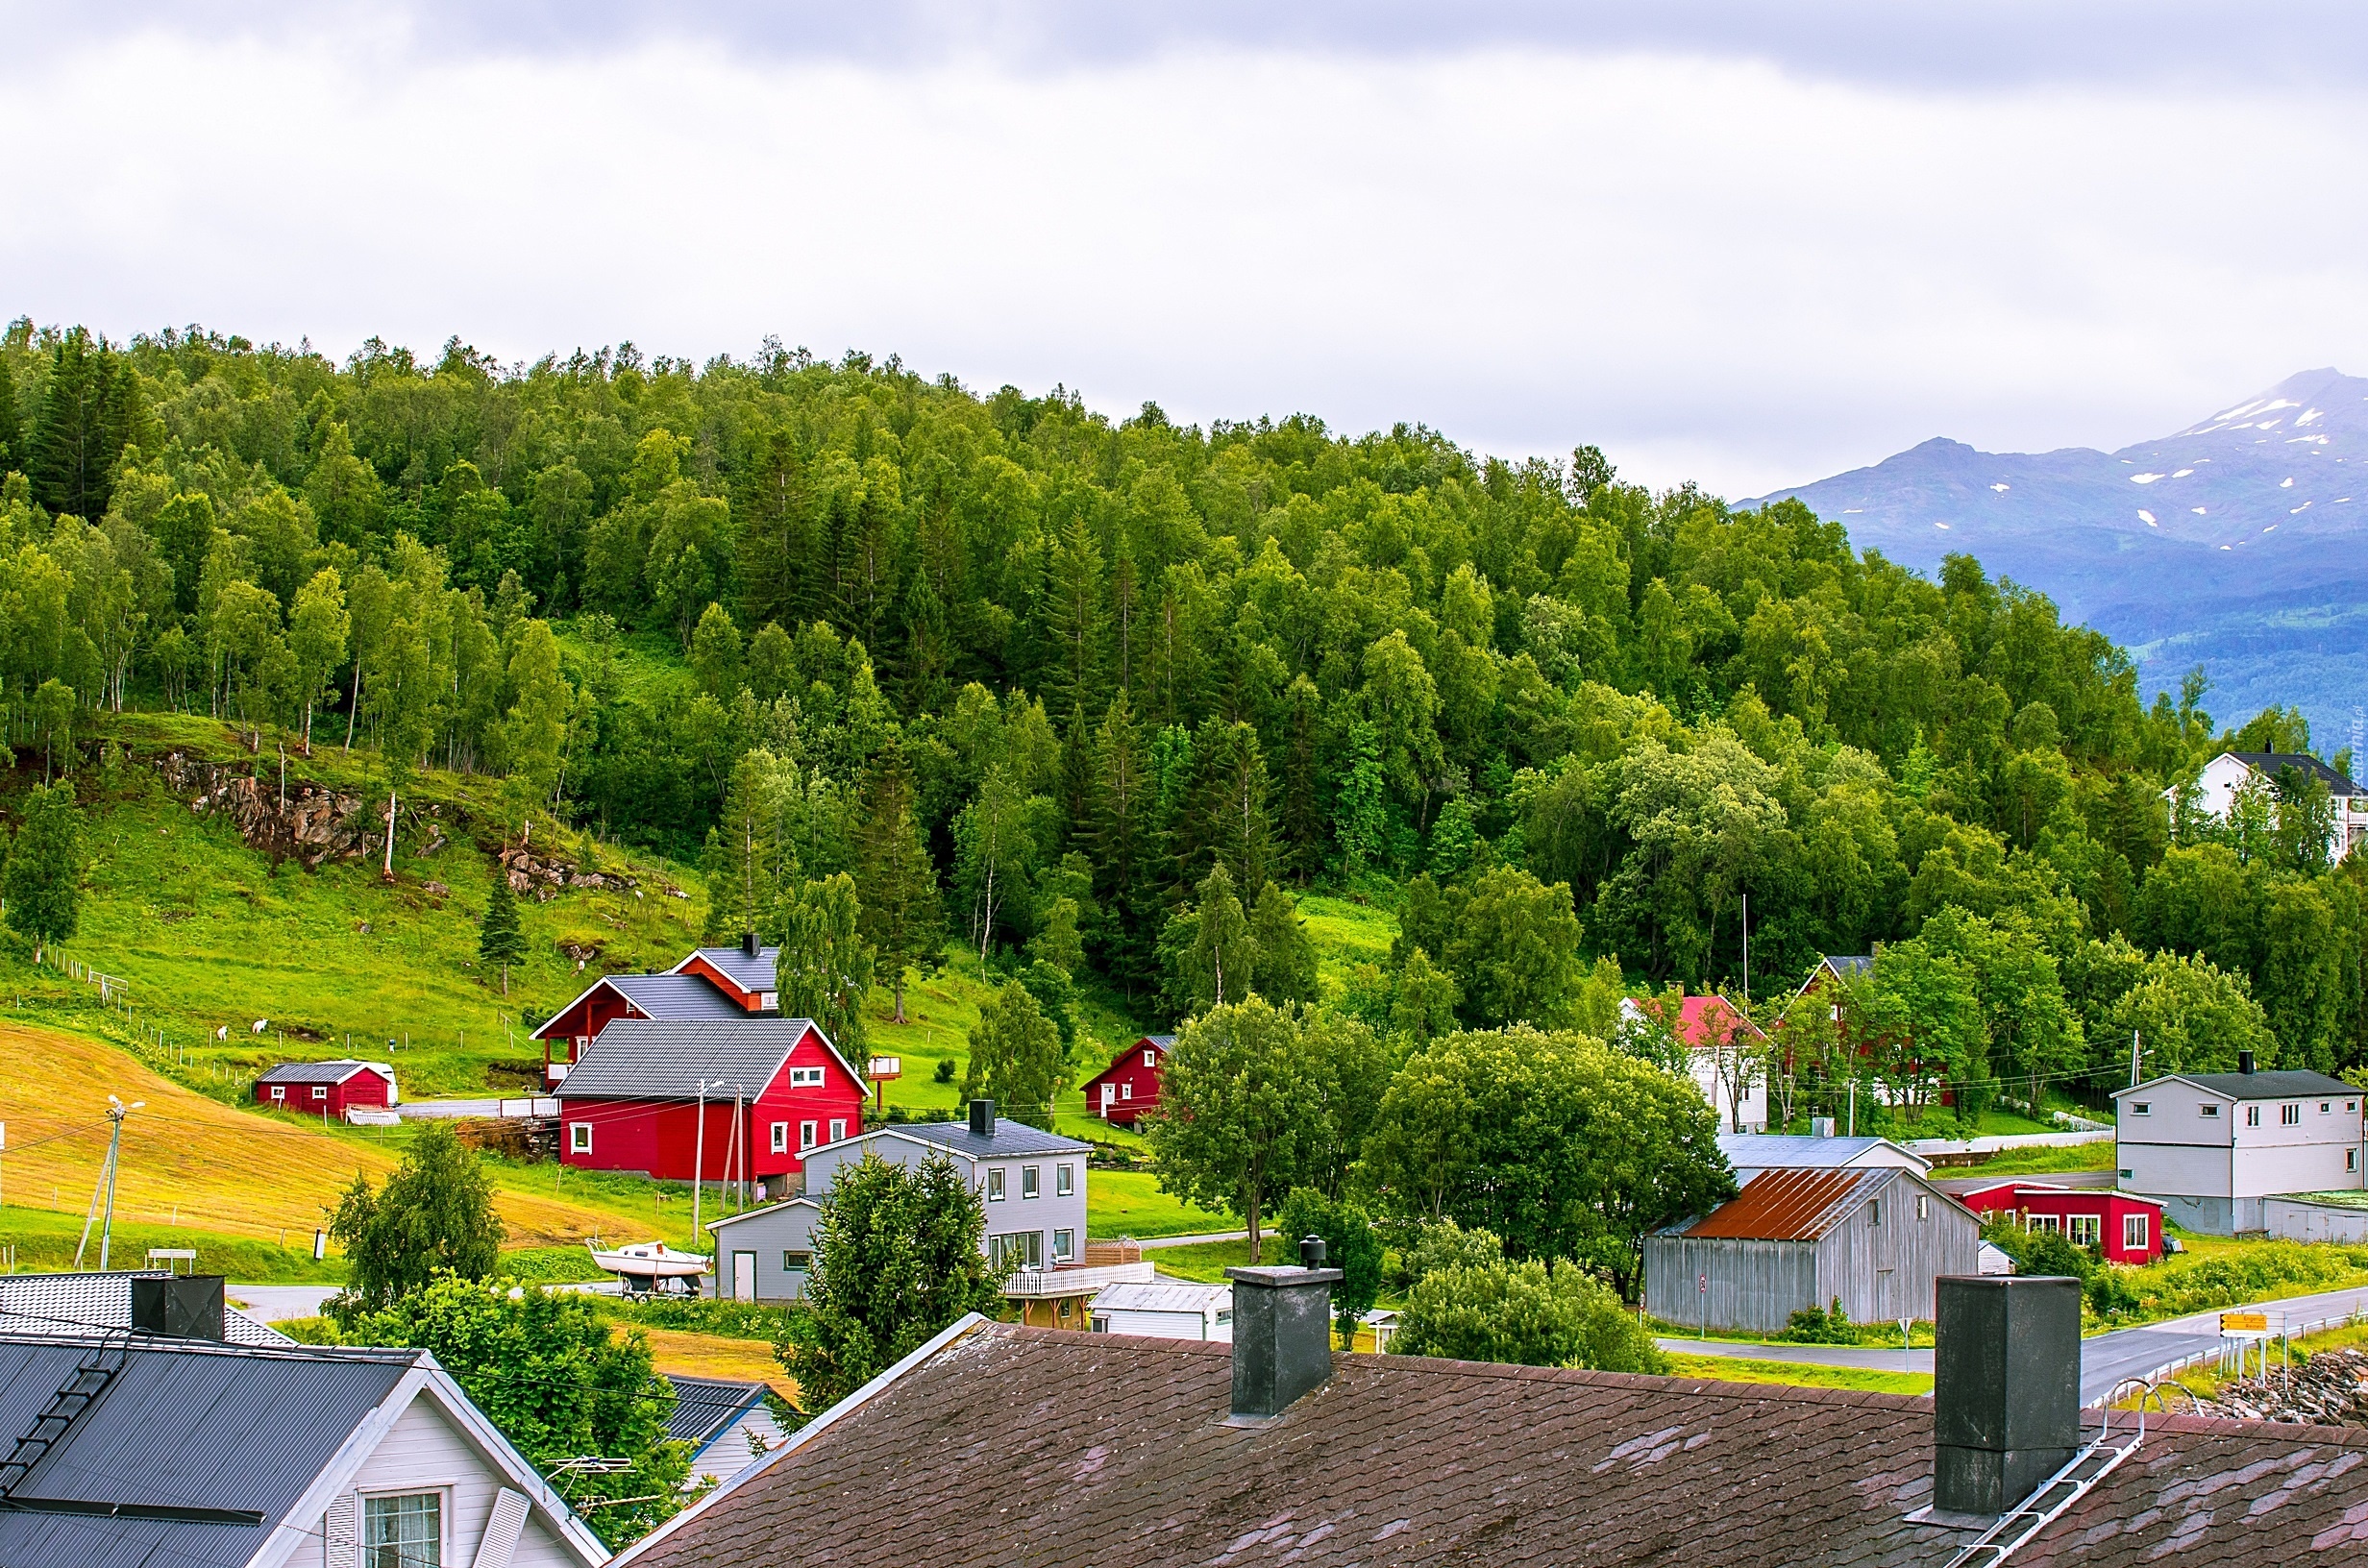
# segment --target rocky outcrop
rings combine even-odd
[[[497,854],[514,893],[546,903],[566,888],[604,889],[622,892],[637,890],[635,880],[618,873],[591,870],[534,855],[524,845],[503,847]]]
[[[2368,1427],[2368,1355],[2353,1348],[2319,1352],[2289,1367],[2280,1365],[2273,1350],[2267,1376],[2236,1380],[2221,1384],[2214,1399],[2197,1400],[2198,1413],[2247,1419],[2335,1426]]]
[[[295,858],[310,870],[327,859],[361,856],[383,848],[382,832],[361,796],[292,780],[286,787],[284,807],[277,779],[265,780],[237,769],[173,751],[160,760],[158,771],[175,795],[188,798],[193,815],[227,814],[248,845],[276,859]]]

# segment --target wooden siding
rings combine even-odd
[[[1816,1248],[1810,1242],[1655,1236],[1645,1245],[1646,1305],[1649,1314],[1676,1326],[1781,1332],[1792,1311],[1817,1303]],[[1708,1294],[1697,1290],[1698,1279],[1708,1275]]]
[[[427,1396],[417,1397],[401,1414],[358,1473],[354,1491],[363,1493],[438,1490],[445,1491],[445,1561],[449,1564],[470,1564],[506,1480]],[[509,1562],[512,1568],[580,1568],[580,1558],[554,1535],[543,1518],[531,1513]],[[311,1521],[309,1541],[290,1560],[296,1563],[353,1563],[351,1550],[333,1557],[326,1543],[327,1516]],[[348,1502],[343,1506],[349,1531],[358,1526],[358,1511]]]

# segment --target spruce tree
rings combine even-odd
[[[47,388],[28,438],[25,468],[36,501],[54,513],[94,521],[105,513],[115,463],[126,439],[135,392],[128,364],[119,364],[105,343],[79,327],[66,333],[53,349]]]
[[[35,964],[40,964],[47,945],[71,938],[78,929],[81,884],[84,869],[81,825],[70,782],[64,781],[32,791],[8,861],[6,874],[7,924],[33,942]]]
[[[0,475],[20,468],[23,462],[21,452],[21,419],[13,376],[4,355],[0,355]]]
[[[900,752],[892,750],[872,780],[858,834],[858,887],[863,933],[876,950],[878,963],[887,969],[894,999],[894,1022],[905,1023],[905,974],[908,967],[931,965],[945,940],[943,910],[936,874],[917,814],[915,782]]]
[[[524,960],[526,949],[517,904],[508,881],[506,870],[497,862],[491,880],[487,905],[481,920],[479,952],[481,962],[500,967],[504,996],[508,994],[508,968]]]
[[[1158,934],[1159,892],[1149,828],[1153,784],[1126,694],[1122,690],[1110,704],[1096,737],[1096,772],[1090,841],[1096,876],[1096,896],[1110,916],[1115,934],[1105,965],[1112,978],[1129,989],[1151,978],[1151,953]]]

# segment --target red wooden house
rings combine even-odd
[[[349,1108],[384,1109],[401,1103],[392,1066],[348,1059],[325,1062],[282,1064],[259,1075],[254,1088],[257,1104],[316,1115],[324,1113],[341,1118]]]
[[[2113,1189],[2075,1188],[2042,1183],[2003,1181],[1996,1185],[1959,1194],[1962,1202],[1986,1220],[2001,1214],[2012,1215],[2027,1231],[2056,1231],[2081,1245],[2094,1247],[2107,1262],[2141,1265],[2161,1257],[2163,1249],[2163,1203]]]
[[[802,1187],[805,1152],[860,1133],[864,1081],[811,1020],[744,1016],[678,1020],[618,1017],[604,1028],[555,1090],[561,1105],[563,1162],[580,1167],[641,1172],[659,1179],[766,1182],[794,1178],[786,1187]]]
[[[674,971],[662,974],[607,975],[599,980],[532,1033],[545,1049],[544,1084],[555,1087],[564,1080],[574,1063],[610,1022],[624,1018],[685,1021],[745,1017],[746,1010],[703,976]]]
[[[668,972],[677,975],[695,975],[708,982],[744,1011],[751,1013],[771,1013],[778,1006],[776,974],[777,947],[760,947],[754,935],[747,935],[737,946],[696,948]]]
[[[1132,1127],[1142,1115],[1159,1104],[1159,1077],[1162,1061],[1174,1042],[1174,1035],[1143,1037],[1114,1057],[1109,1066],[1084,1086],[1088,1111],[1116,1125]]]

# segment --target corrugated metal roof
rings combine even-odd
[[[899,1132],[974,1158],[1000,1158],[1046,1154],[1091,1152],[1089,1143],[1043,1131],[1027,1124],[998,1116],[993,1136],[980,1139],[971,1132],[968,1121],[903,1123],[865,1136],[874,1137]]]
[[[753,1406],[764,1405],[765,1384],[754,1382],[669,1375],[667,1380],[675,1388],[676,1402],[668,1422],[668,1437],[691,1444],[695,1451],[703,1449]]]
[[[14,1489],[15,1497],[259,1510],[265,1522],[258,1527],[0,1513],[0,1561],[12,1568],[110,1568],[169,1563],[181,1568],[234,1568],[247,1562],[361,1423],[426,1355],[420,1351],[277,1350],[142,1342],[132,1345],[109,1387]],[[0,1434],[25,1433],[91,1348],[86,1341],[0,1335]]]
[[[708,1097],[733,1095],[735,1085],[752,1097],[769,1084],[807,1031],[827,1041],[811,1020],[747,1014],[733,1007],[728,1017],[689,1019],[617,1019],[595,1038],[555,1091],[563,1101],[587,1098],[696,1099],[702,1080],[709,1085]]]
[[[131,1328],[131,1282],[135,1277],[166,1278],[164,1269],[77,1273],[0,1275],[0,1332],[48,1335],[96,1334]],[[225,1303],[225,1334],[236,1344],[292,1346],[298,1342]]]
[[[1843,1220],[1861,1203],[1895,1175],[1889,1168],[1865,1169],[1765,1169],[1744,1186],[1739,1195],[1682,1231],[1690,1237],[1807,1241],[1821,1238]]]
[[[1888,1140],[1873,1137],[1819,1137],[1781,1134],[1719,1133],[1716,1139],[1721,1152],[1738,1170],[1834,1168],[1865,1164],[1869,1157],[1885,1153],[1903,1168],[1929,1170],[1931,1162]]]
[[[394,1075],[391,1065],[350,1059],[313,1063],[290,1063],[278,1065],[259,1076],[257,1082],[300,1084],[340,1083],[364,1070],[376,1070],[382,1073],[391,1081]]]

